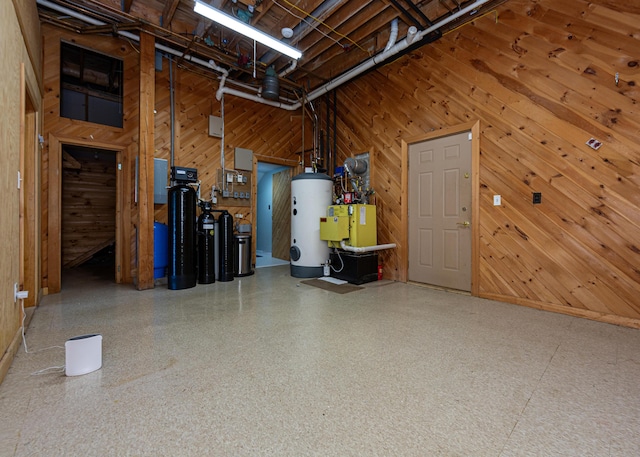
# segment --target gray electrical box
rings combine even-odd
[[[154,204],[167,204],[168,202],[167,184],[168,174],[168,161],[164,159],[160,159],[154,158]]]
[[[234,168],[238,170],[253,171],[253,152],[252,150],[236,147],[234,151]]]
[[[221,117],[210,115],[209,118],[209,136],[220,138],[222,137],[222,130],[223,126]]]
[[[167,182],[168,174],[168,161],[165,159],[154,158],[154,189],[153,204],[167,204],[168,202]],[[135,162],[135,173],[134,196],[134,202],[138,204],[138,193],[139,165],[138,158],[136,155]]]

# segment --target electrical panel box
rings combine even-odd
[[[222,138],[222,132],[223,126],[222,119],[223,118],[211,115],[209,117],[209,136],[220,138]]]
[[[167,204],[168,202],[167,182],[168,174],[168,160],[162,159],[154,158],[154,204]]]
[[[217,169],[216,193],[217,193],[218,204],[223,207],[251,207],[252,186],[251,173],[246,173],[240,174],[235,170],[225,169],[224,174],[222,169]],[[241,179],[236,178],[241,175]]]
[[[234,150],[234,166],[236,170],[252,171],[253,167],[253,151],[245,148],[236,147]]]

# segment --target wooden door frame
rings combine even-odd
[[[254,240],[252,243],[252,264],[255,265],[256,261],[257,231],[257,182],[258,162],[266,163],[290,167],[292,170],[292,177],[303,168],[301,164],[296,160],[279,158],[270,156],[259,155],[254,153],[253,155],[251,193],[252,193],[251,212],[253,216],[252,231],[252,239]]]
[[[48,235],[47,244],[47,293],[58,293],[61,289],[61,268],[62,254],[61,235],[62,225],[61,221],[62,189],[62,157],[63,147],[67,145],[108,150],[116,152],[116,211],[115,256],[116,266],[115,279],[116,283],[122,283],[124,275],[123,268],[124,251],[123,247],[125,226],[123,208],[124,184],[125,178],[120,171],[128,168],[122,165],[126,147],[93,141],[89,142],[82,139],[63,137],[59,137],[53,134],[49,134],[48,175],[48,208],[47,231]]]
[[[36,138],[39,130],[39,118],[32,90],[27,83],[24,62],[20,67],[20,110],[21,114],[19,148],[20,153],[19,164],[20,177],[21,181],[19,195],[19,288],[30,293],[23,303],[25,307],[36,306],[39,302],[41,291],[41,281],[39,275],[39,245],[38,241],[40,208],[37,196],[37,184],[40,177],[40,170],[38,156],[38,146]]]
[[[401,227],[402,225],[399,253],[402,268],[399,279],[407,283],[408,273],[408,252],[409,225],[408,202],[409,172],[408,174],[409,145],[470,131],[472,135],[471,156],[471,182],[472,202],[471,233],[471,293],[474,297],[479,295],[479,221],[479,209],[480,205],[479,194],[480,126],[480,121],[478,120],[402,139],[401,159],[402,163],[401,172]]]

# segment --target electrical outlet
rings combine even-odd
[[[539,192],[533,192],[533,195],[532,200],[533,204],[541,204],[541,193]]]

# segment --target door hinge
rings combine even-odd
[[[17,188],[20,189],[21,189],[21,181],[22,183],[21,173],[19,170],[17,173]]]
[[[468,140],[471,141],[472,139],[472,134],[470,131],[468,135]]]
[[[117,168],[120,172],[122,169],[122,163],[118,163]]]

